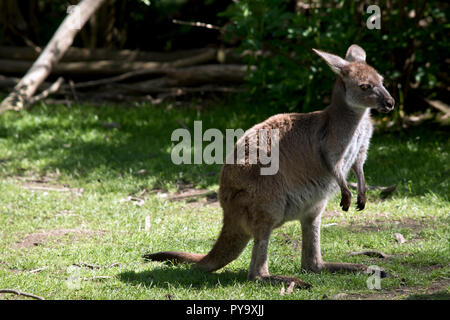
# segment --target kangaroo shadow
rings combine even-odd
[[[151,286],[161,288],[167,288],[167,283],[174,287],[195,288],[199,289],[207,287],[212,289],[218,285],[223,286],[231,286],[237,283],[242,283],[247,282],[247,271],[243,270],[236,272],[225,270],[219,273],[206,273],[192,266],[187,267],[163,266],[149,270],[138,272],[131,270],[125,271],[119,274],[118,276],[121,281],[133,285],[137,285],[141,284],[147,286]]]

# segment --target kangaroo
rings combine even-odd
[[[224,164],[221,169],[219,195],[220,203],[223,210],[223,227],[215,244],[208,254],[176,252],[162,252],[143,255],[147,260],[193,263],[202,270],[210,272],[220,269],[237,258],[252,237],[254,242],[248,276],[249,280],[273,281],[289,284],[293,281],[299,288],[309,288],[308,284],[296,277],[269,274],[267,253],[271,231],[288,221],[297,220],[301,221],[302,239],[301,268],[314,272],[325,270],[332,272],[341,271],[355,272],[368,270],[363,264],[327,262],[322,260],[320,245],[320,220],[328,200],[340,188],[341,196],[340,205],[345,212],[350,208],[352,196],[345,179],[352,168],[357,180],[357,210],[363,210],[366,203],[366,188],[363,168],[373,129],[370,118],[370,109],[376,109],[381,112],[390,112],[394,106],[394,100],[383,85],[383,77],[367,64],[365,51],[359,45],[350,45],[344,59],[332,54],[313,49],[329,66],[337,76],[332,93],[331,104],[323,110],[309,113],[292,113],[275,115],[249,129],[237,142],[236,146],[260,129],[279,129],[279,171],[273,175],[263,175],[259,174],[260,164]]]

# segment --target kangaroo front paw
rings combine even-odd
[[[340,204],[341,208],[345,211],[349,211],[348,210],[351,204],[351,192],[348,190],[343,190],[341,193],[341,200]]]
[[[361,211],[362,210],[365,208],[366,200],[366,199],[365,195],[358,195],[357,202],[357,210]]]

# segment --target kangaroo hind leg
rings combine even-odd
[[[270,275],[268,268],[268,260],[267,256],[269,240],[272,229],[272,225],[266,224],[268,225],[260,226],[254,236],[254,244],[252,252],[252,256],[248,276],[249,280],[258,280],[266,282],[273,282],[282,283],[289,285],[294,281],[295,286],[299,288],[310,288],[309,284],[304,282],[298,278],[280,275]]]

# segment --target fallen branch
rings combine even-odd
[[[183,25],[187,25],[191,26],[204,28],[217,30],[222,32],[223,30],[223,28],[210,24],[205,23],[201,22],[194,22],[184,21],[173,19],[171,23]]]
[[[168,200],[175,201],[186,199],[203,197],[204,196],[212,196],[216,194],[214,191],[207,191],[197,190],[199,191],[194,191],[194,193],[179,194],[173,195],[168,197]]]
[[[0,75],[0,88],[7,88],[14,87],[18,82],[19,84],[20,79],[19,78],[11,77],[7,77]]]
[[[209,48],[203,48],[183,50],[168,52],[157,52],[134,50],[116,50],[96,48],[95,49],[70,47],[61,59],[61,62],[87,61],[110,60],[123,62],[142,61],[168,62],[185,58],[196,56],[210,50]],[[30,61],[35,61],[39,56],[40,52],[28,47],[0,46],[0,59]]]
[[[217,51],[214,49],[207,49],[195,56],[191,56],[168,62],[148,61],[132,61],[128,62],[112,60],[80,61],[68,62],[61,62],[54,66],[52,72],[53,74],[88,75],[121,75],[102,80],[89,81],[82,84],[79,84],[75,87],[87,87],[107,83],[121,81],[133,77],[147,75],[164,73],[167,69],[191,66],[217,60]],[[32,62],[28,61],[0,60],[0,72],[5,73],[24,73],[32,66]]]
[[[166,70],[165,72],[167,76],[131,84],[120,84],[122,88],[132,92],[141,93],[158,93],[162,91],[171,91],[170,87],[177,87],[201,85],[206,83],[233,84],[239,84],[243,83],[247,72],[247,66],[243,65],[223,64],[224,65],[217,64],[213,65],[204,65],[175,69]]]
[[[84,281],[89,281],[104,280],[111,279],[114,277],[110,276],[94,276],[90,278],[83,278]]]
[[[410,126],[418,126],[425,122],[434,118],[434,116],[431,112],[427,112],[419,115],[405,115],[402,119],[402,125],[405,129],[406,128]]]
[[[230,83],[242,83],[247,73],[248,67],[247,65],[231,64],[215,64],[211,65],[205,65],[168,70],[166,73],[169,78],[175,79],[180,83],[184,85],[192,85],[200,83],[221,83],[225,82]]]
[[[370,190],[381,190],[380,195],[382,198],[386,198],[396,190],[397,184],[396,184],[385,187],[386,186],[373,186],[367,185],[366,188]],[[351,182],[347,184],[349,185],[348,186],[354,189],[357,189],[357,184],[352,182]]]
[[[29,273],[39,273],[44,270],[48,269],[48,266],[45,266],[35,269],[29,271]]]
[[[434,108],[444,113],[445,118],[450,117],[450,106],[441,101],[437,100],[434,100],[424,99],[424,101]]]
[[[50,95],[54,93],[58,92],[61,86],[64,81],[64,78],[60,77],[59,77],[56,82],[52,84],[49,88],[43,91],[39,94],[30,98],[27,104],[27,108],[31,108],[34,104],[46,98]]]
[[[383,252],[375,250],[364,250],[366,251],[353,252],[349,253],[349,256],[362,255],[366,255],[366,256],[379,258],[386,259],[391,257],[391,255],[389,255]]]
[[[113,267],[120,266],[120,263],[114,263],[104,266],[96,265],[83,262],[75,264],[72,265],[80,267],[86,267],[90,269],[104,269]]]
[[[135,77],[147,75],[161,74],[165,74],[171,69],[194,65],[204,63],[212,60],[216,58],[216,50],[209,49],[196,56],[181,59],[171,62],[158,63],[156,62],[142,62],[132,65],[132,70],[117,76],[75,84],[75,88],[85,88],[108,84],[123,81]]]
[[[23,185],[22,187],[28,190],[45,191],[49,191],[64,192],[68,192],[72,191],[72,189],[64,187],[58,188],[60,187],[55,187],[37,186],[33,186]]]
[[[0,293],[9,293],[22,296],[33,298],[39,300],[45,300],[44,298],[36,295],[24,292],[18,290],[10,289],[0,289]]]
[[[59,75],[69,74],[72,75],[91,75],[95,76],[102,75],[107,75],[111,76],[131,72],[138,72],[131,75],[134,76],[163,73],[168,68],[174,68],[182,66],[187,66],[214,60],[216,57],[214,49],[210,51],[202,54],[199,58],[200,62],[196,62],[196,57],[182,59],[180,64],[175,63],[179,61],[171,62],[139,61],[133,62],[126,62],[106,60],[67,62],[59,63],[53,67],[52,74]],[[32,65],[33,63],[26,61],[0,60],[0,73],[25,73]],[[207,55],[207,59],[202,58]]]
[[[4,88],[11,89],[15,86],[20,82],[20,78],[14,77],[8,77],[1,75],[0,76],[0,88]],[[47,82],[43,82],[41,86],[44,90],[50,87],[51,85],[51,83]]]

